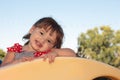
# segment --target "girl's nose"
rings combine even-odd
[[[44,44],[46,40],[44,39],[46,38],[41,38],[40,40],[41,44]]]

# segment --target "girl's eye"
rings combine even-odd
[[[50,39],[49,41],[48,39],[48,43],[51,43]]]
[[[40,32],[41,35],[43,35],[43,32]]]

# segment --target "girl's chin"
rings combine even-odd
[[[45,49],[40,48],[42,47],[37,46],[36,46],[33,48],[37,51],[43,52],[47,50]]]
[[[46,51],[39,48],[34,49],[39,52],[43,52]]]
[[[36,47],[34,47],[34,50],[37,51],[41,51],[40,48]]]

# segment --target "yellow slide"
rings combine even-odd
[[[49,64],[49,62],[47,61],[44,62],[42,59],[37,59],[30,62],[25,62],[17,64],[7,66],[3,67],[0,68],[0,80],[98,80],[100,79],[94,79],[100,77],[110,78],[105,80],[120,80],[120,70],[116,68],[106,64],[96,61],[82,58],[72,57],[59,57],[57,58],[56,58],[54,63]]]

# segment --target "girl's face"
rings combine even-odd
[[[54,47],[56,40],[56,35],[57,37],[56,32],[53,32],[51,35],[51,30],[46,30],[43,28],[37,28],[33,26],[30,30],[30,35],[31,33],[30,40],[30,41],[28,45],[29,45],[29,49],[33,50],[34,51],[46,51],[52,49]]]

